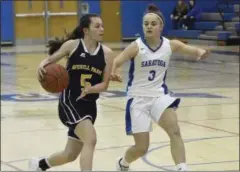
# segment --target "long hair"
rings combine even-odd
[[[79,39],[84,38],[84,34],[83,29],[85,28],[89,28],[89,27],[91,23],[91,18],[94,17],[100,17],[96,14],[86,14],[80,18],[80,23],[70,34],[66,33],[66,38],[59,38],[57,37],[53,40],[49,40],[46,46],[46,47],[50,49],[48,49],[48,54],[51,55],[55,53],[63,44],[69,40]]]

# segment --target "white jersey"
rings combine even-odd
[[[137,56],[132,58],[131,60],[129,72],[129,78],[127,90],[127,95],[131,97],[137,96],[160,97],[160,96],[168,93],[167,87],[165,83],[166,76],[169,63],[172,52],[168,38],[161,37],[162,41],[161,45],[155,50],[151,49],[142,38],[138,38],[135,42],[137,43],[139,50]]]

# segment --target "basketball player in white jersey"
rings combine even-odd
[[[127,92],[128,99],[126,107],[126,133],[133,135],[135,141],[135,145],[129,148],[121,158],[117,162],[117,170],[122,171],[128,171],[130,164],[147,153],[149,146],[149,133],[152,129],[151,120],[155,121],[160,126],[164,129],[170,138],[171,152],[178,171],[187,171],[188,169],[186,163],[184,143],[182,139],[177,121],[177,116],[175,111],[180,102],[179,98],[172,97],[168,94],[168,90],[165,81],[170,59],[172,52],[176,52],[189,55],[195,61],[205,58],[209,55],[209,51],[199,48],[184,44],[177,40],[169,40],[161,36],[164,24],[164,19],[161,13],[157,7],[153,5],[149,5],[147,10],[143,18],[143,24],[144,38],[139,38],[133,42],[122,52],[115,58],[111,78],[114,81],[122,81],[122,79],[118,72],[118,68],[122,66],[124,62],[131,60]]]

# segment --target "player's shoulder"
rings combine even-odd
[[[65,43],[61,46],[68,51],[68,57],[70,57],[73,53],[73,51],[74,53],[79,45],[80,41],[80,39],[73,39],[75,40],[71,39],[71,40],[67,40],[66,42],[63,42]]]
[[[64,44],[69,46],[79,44],[80,40],[81,39],[69,39],[71,40],[67,40]]]
[[[104,54],[105,60],[107,62],[112,62],[114,55],[114,51],[109,47],[103,44],[102,45],[101,43]]]
[[[112,58],[114,51],[109,47],[103,44],[102,45],[102,46],[105,57],[110,58],[108,57]]]
[[[105,55],[106,54],[113,53],[113,50],[109,47],[103,44],[101,44],[103,49]]]
[[[137,39],[129,44],[126,49],[129,51],[133,52],[138,53],[139,49],[139,41],[141,41],[140,37],[139,39],[138,37]]]
[[[73,39],[69,40],[68,40],[65,42],[64,43],[62,46],[66,49],[70,50],[71,51],[76,48],[79,44],[80,40],[78,39],[71,40]]]

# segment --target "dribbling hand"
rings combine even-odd
[[[45,78],[44,77],[47,73],[45,69],[45,67],[50,63],[47,63],[43,61],[43,63],[42,61],[38,69],[38,80],[41,81]]]

